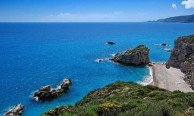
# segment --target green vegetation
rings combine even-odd
[[[182,41],[185,43],[190,44],[194,44],[194,35],[192,35],[188,36],[182,37]]]
[[[179,91],[170,92],[156,87],[150,86],[146,86],[144,87],[140,85],[134,83],[126,82],[118,82],[111,84],[101,89],[95,90],[91,92],[80,101],[74,106],[62,106],[51,110],[43,114],[43,116],[173,116],[194,115],[194,93],[183,93]]]
[[[129,54],[134,53],[141,51],[149,51],[149,50],[146,46],[142,45],[139,45],[139,46],[133,49],[129,50],[128,49],[125,53]]]

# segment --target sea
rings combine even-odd
[[[136,66],[125,66],[114,63],[109,60],[115,54],[135,47],[143,44],[150,48],[150,60],[153,62],[166,62],[171,54],[165,50],[173,49],[174,41],[177,37],[187,35],[194,34],[194,24],[178,23],[151,23],[143,22],[141,23],[0,23],[0,115],[2,115],[10,108],[20,103],[26,106],[22,116],[37,116],[55,107],[63,105],[73,105],[80,100],[91,91],[95,89],[101,88],[107,85],[118,81],[142,83],[150,77],[150,72],[148,67],[144,66],[134,67]],[[42,86],[46,85],[50,85],[55,88],[65,77],[70,77],[72,80],[72,85],[70,90],[65,94],[57,98],[50,101],[40,102],[35,101],[32,97],[32,94]],[[117,43],[114,45],[107,45],[108,40]],[[166,43],[171,46],[166,47],[160,46],[161,43]],[[98,59],[102,59],[102,62],[97,62]]]

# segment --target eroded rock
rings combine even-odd
[[[58,87],[53,89],[50,85],[47,85],[42,87],[37,91],[33,94],[33,98],[37,101],[43,101],[52,99],[57,97],[67,92],[70,88],[71,84],[72,84],[71,79],[67,78],[65,78]]]
[[[3,115],[7,116],[21,116],[23,112],[24,108],[25,107],[21,104],[18,104],[12,108],[7,112]]]
[[[139,45],[139,46],[133,49],[125,51],[126,52],[116,54],[113,59],[110,60],[114,60],[112,61],[116,62],[126,65],[146,65],[150,63],[149,56],[149,50],[146,46],[142,45]]]

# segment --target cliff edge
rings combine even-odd
[[[191,85],[192,89],[194,89],[194,74],[193,76],[194,70],[194,35],[189,35],[191,36],[185,36],[179,37],[179,38],[175,40],[174,44],[174,48],[172,52],[169,60],[167,61],[166,66],[168,68],[172,67],[179,68],[180,68],[182,72],[186,74],[185,78],[184,80]]]

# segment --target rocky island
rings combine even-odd
[[[3,115],[7,116],[21,116],[23,112],[24,108],[25,107],[21,104],[18,104],[12,108],[7,112]]]
[[[67,78],[65,78],[60,85],[56,88],[55,89],[51,88],[51,86],[49,85],[41,87],[40,89],[33,94],[33,98],[37,101],[43,101],[52,99],[57,97],[67,92],[70,88],[71,84],[72,84],[71,79]]]
[[[115,82],[115,83],[108,85],[105,87],[101,89],[95,90],[91,92],[82,99],[81,101],[77,102],[75,106],[61,106],[51,110],[41,115],[44,116],[132,116],[136,115],[141,116],[147,115],[145,116],[175,116],[180,115],[190,116],[194,115],[194,107],[193,109],[194,101],[194,93],[183,93],[179,91],[176,91],[172,92],[152,86],[142,86],[134,83],[126,82]]]
[[[115,55],[113,59],[110,60],[113,60],[115,62],[122,63],[120,64],[127,65],[146,65],[150,63],[149,56],[149,50],[146,46],[142,45],[139,45],[139,46],[133,49],[128,50],[122,53],[119,53]]]
[[[185,81],[191,85],[192,89],[194,89],[194,74],[193,76],[194,70],[194,35],[189,35],[191,36],[187,36],[179,37],[179,38],[175,40],[174,47],[173,51],[172,52],[169,60],[167,61],[166,66],[168,68],[172,67],[179,68],[182,72],[186,74],[185,79]]]

